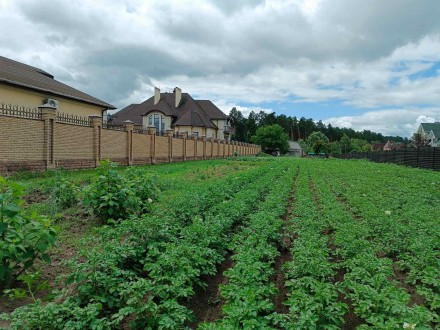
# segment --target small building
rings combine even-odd
[[[5,57],[0,56],[0,104],[24,107],[27,108],[34,108],[48,103],[56,107],[58,111],[66,114],[86,117],[92,115],[105,116],[107,110],[116,109],[114,106],[56,80],[53,75],[41,69],[24,64]]]
[[[129,120],[138,126],[142,125],[144,128],[155,127],[158,134],[162,134],[171,129],[176,135],[185,134],[192,136],[214,138],[222,140],[230,140],[231,131],[227,125],[227,116],[209,100],[195,100],[187,93],[182,93],[181,88],[175,87],[173,93],[161,93],[159,88],[155,87],[155,95],[139,104],[131,104],[113,115],[114,119],[119,122]]]
[[[421,123],[418,128],[417,133],[419,133],[427,139],[429,140],[429,145],[432,147],[440,147],[440,122],[436,121],[438,122],[430,123]]]
[[[303,154],[303,153],[302,149],[299,143],[297,142],[292,141],[288,141],[289,145],[288,155],[293,156],[301,157]]]

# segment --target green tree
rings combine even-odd
[[[341,148],[341,144],[337,141],[330,143],[330,149],[331,153],[337,155],[337,154],[341,154],[342,152]]]
[[[312,149],[315,153],[326,152],[330,152],[330,148],[329,139],[321,132],[316,131],[311,134],[307,140],[307,144],[311,150]]]
[[[252,142],[261,145],[262,149],[267,153],[271,153],[278,150],[283,154],[287,153],[289,148],[288,139],[288,134],[284,132],[283,128],[277,124],[273,124],[275,125],[264,126],[257,129],[256,135],[251,138]]]
[[[368,141],[361,139],[351,139],[351,151],[360,152],[367,152],[371,150],[371,145]]]
[[[340,140],[341,149],[342,153],[347,153],[351,151],[351,141],[348,135],[344,133],[344,134]]]
[[[233,107],[230,112],[228,118],[228,122],[230,126],[234,129],[234,133],[232,137],[232,140],[243,142],[247,142],[247,119],[243,116],[241,112],[234,107]]]

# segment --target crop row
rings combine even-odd
[[[371,182],[375,181],[370,177],[370,187],[363,186],[364,193],[344,194],[344,177],[339,180],[335,178],[329,182],[328,177],[329,173],[322,168],[315,168],[314,177],[320,204],[335,231],[334,237],[337,248],[336,252],[340,260],[339,264],[345,273],[342,285],[344,287],[346,296],[351,300],[356,314],[363,319],[366,323],[378,328],[391,328],[400,327],[404,324],[417,325],[417,329],[430,329],[430,323],[435,316],[424,307],[419,305],[409,306],[410,296],[393,278],[394,272],[392,259],[382,256],[381,245],[375,243],[375,236],[381,234],[376,231],[377,226],[391,220],[384,213],[375,217],[371,217],[371,203],[365,203],[365,212],[361,212],[360,203],[347,204],[348,198],[361,198],[367,193],[371,193]],[[395,227],[399,219],[393,219]],[[345,182],[345,186],[355,186]],[[388,231],[383,234],[390,234]]]
[[[180,198],[169,202],[164,210],[157,207],[149,214],[123,221],[114,227],[102,227],[97,236],[84,243],[87,247],[78,261],[69,263],[74,270],[65,282],[67,286],[59,296],[60,303],[49,303],[43,307],[40,303],[16,310],[12,315],[12,328],[62,328],[66,325],[72,329],[113,327],[134,320],[134,327],[173,328],[180,327],[192,315],[179,300],[194,294],[194,285],[204,285],[199,282],[200,275],[214,273],[215,264],[221,261],[224,257],[228,233],[233,223],[251,212],[255,204],[264,196],[270,181],[276,178],[277,171],[272,171],[269,164],[263,168],[249,171],[240,175],[234,175],[216,182],[200,185],[195,188],[186,187]]]
[[[282,174],[278,179],[276,185],[271,184],[271,191],[265,198],[256,211],[251,214],[229,244],[229,249],[233,251],[233,267],[224,273],[228,280],[227,284],[221,286],[221,295],[224,300],[223,310],[224,318],[216,324],[203,324],[200,328],[208,329],[212,328],[229,329],[245,328],[246,329],[267,328],[272,321],[271,316],[274,306],[270,299],[276,292],[275,286],[271,279],[274,271],[273,266],[276,258],[279,254],[277,247],[281,240],[280,233],[284,222],[282,218],[286,211],[289,198],[296,175],[294,171],[288,166],[283,169]]]
[[[297,184],[293,214],[290,220],[290,232],[296,236],[291,248],[292,260],[284,266],[285,270],[286,286],[288,290],[288,298],[285,303],[289,308],[289,313],[280,319],[280,326],[285,329],[290,329],[293,323],[296,329],[314,329],[318,328],[327,329],[338,329],[344,323],[344,315],[347,311],[347,306],[339,300],[338,286],[334,284],[336,273],[334,269],[335,265],[331,263],[331,252],[329,246],[329,238],[325,233],[329,231],[329,222],[315,203],[308,170],[303,169]]]
[[[406,283],[410,285],[416,286],[418,294],[422,296],[432,311],[440,309],[440,255],[439,246],[440,238],[439,227],[440,211],[438,207],[440,200],[435,193],[435,189],[440,189],[440,180],[435,175],[425,171],[418,171],[422,173],[415,180],[406,180],[396,185],[396,180],[391,180],[385,190],[377,180],[372,180],[371,175],[367,175],[359,180],[358,184],[353,186],[346,184],[339,188],[349,204],[355,206],[358,212],[371,224],[373,240],[380,246],[381,254],[392,258],[398,271],[407,273]],[[385,173],[385,175],[400,177],[399,173]],[[374,200],[377,207],[373,208],[367,206]],[[368,185],[369,191],[365,192],[361,186]],[[377,170],[384,172],[390,170],[387,168]],[[400,170],[393,167],[393,171]]]

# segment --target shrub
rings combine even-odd
[[[54,244],[56,233],[56,228],[52,226],[50,219],[35,213],[28,214],[22,209],[24,190],[23,186],[17,183],[8,181],[4,178],[0,177],[0,257],[1,261],[0,274],[0,283],[7,285],[24,271],[33,265],[33,263],[37,258],[49,262],[50,258],[46,253],[47,249]]]
[[[116,170],[117,164],[104,160],[98,168],[98,175],[86,190],[84,198],[84,203],[89,206],[94,214],[96,215],[105,223],[110,219],[127,219],[129,215],[135,213],[140,210],[139,199],[131,188],[126,179]]]
[[[61,175],[57,173],[55,177],[54,187],[51,196],[51,198],[55,205],[62,208],[66,208],[70,207],[79,202],[79,196],[80,188],[75,184],[71,182],[65,178]]]

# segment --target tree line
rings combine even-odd
[[[370,143],[385,143],[389,140],[397,142],[409,143],[409,139],[398,136],[386,136],[369,130],[357,131],[350,128],[344,128],[334,127],[330,124],[326,125],[320,120],[316,122],[311,118],[307,119],[305,117],[297,118],[296,116],[276,115],[275,112],[269,113],[261,111],[257,113],[252,111],[247,118],[238,110],[234,107],[230,112],[228,119],[229,125],[234,129],[233,140],[237,141],[250,143],[258,128],[266,126],[278,124],[288,136],[291,141],[307,141],[313,132],[320,132],[328,138],[329,143],[338,142],[344,137],[351,139],[355,139],[354,143],[357,144],[360,140]],[[348,143],[345,143],[346,149]]]

